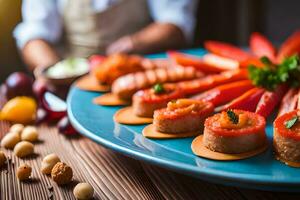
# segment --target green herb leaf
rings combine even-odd
[[[238,124],[239,120],[238,114],[237,116],[230,108],[228,111],[227,109],[227,115],[232,123],[234,124]]]
[[[158,83],[159,84],[155,84],[153,87],[154,93],[156,94],[160,94],[165,92],[165,89],[162,84]]]
[[[265,89],[270,90],[274,90],[279,84],[286,83],[290,85],[291,86],[295,87],[299,86],[300,80],[300,70],[299,57],[298,55],[294,55],[285,59],[281,64],[277,65],[273,64],[267,57],[263,57],[261,58],[261,62],[265,64],[265,66],[261,68],[256,67],[252,65],[248,67],[249,77],[252,81],[254,85],[265,88]]]
[[[289,120],[285,122],[285,127],[288,129],[292,128],[298,121],[298,116],[295,116]]]
[[[260,58],[261,62],[266,65],[272,65],[273,64],[268,57],[264,56]]]

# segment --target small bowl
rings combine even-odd
[[[42,67],[37,67],[34,71],[34,75],[36,79],[42,79],[49,83],[49,84],[53,84],[55,86],[66,86],[70,85],[77,79],[88,73],[88,72],[81,74],[73,76],[62,78],[57,78],[49,77],[47,74],[47,70],[54,65],[50,65],[52,66]]]

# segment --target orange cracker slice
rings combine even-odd
[[[171,139],[182,138],[191,137],[199,135],[199,132],[195,132],[179,133],[163,133],[156,130],[154,125],[152,124],[150,124],[143,129],[142,133],[144,137],[155,139]]]
[[[194,154],[200,157],[206,158],[208,159],[222,161],[229,161],[245,159],[259,154],[263,152],[268,148],[268,144],[267,143],[262,147],[252,151],[243,153],[235,154],[229,154],[217,152],[211,150],[204,146],[203,141],[203,135],[200,135],[194,139],[191,145],[191,148]]]
[[[133,111],[133,109],[130,105],[130,107],[126,107],[119,110],[115,113],[114,117],[114,121],[119,123],[121,124],[136,125],[147,124],[152,123],[153,119],[153,118],[140,117],[135,115]]]
[[[91,74],[87,74],[89,75],[86,75],[77,80],[75,84],[76,87],[82,90],[98,92],[106,92],[110,91],[110,86],[108,85],[103,84],[99,83],[95,77]]]
[[[119,106],[126,105],[130,104],[130,102],[120,99],[118,96],[112,93],[108,93],[104,94],[100,96],[93,99],[93,103],[98,105],[109,106]]]

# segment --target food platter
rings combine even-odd
[[[202,158],[196,156],[192,153],[191,146],[193,138],[184,138],[168,140],[159,140],[147,139],[141,134],[145,125],[123,125],[113,122],[114,113],[123,107],[120,106],[110,107],[101,106],[93,104],[92,100],[100,94],[96,92],[90,92],[81,90],[73,86],[67,99],[68,109],[68,114],[71,122],[78,131],[85,136],[106,147],[124,154],[131,157],[142,160],[189,175],[211,182],[241,187],[253,188],[263,190],[286,191],[299,191],[300,179],[299,169],[287,166],[275,159],[273,153],[271,142],[272,142],[272,121],[275,119],[270,118],[266,129],[268,140],[270,144],[268,150],[261,154],[247,159],[235,161],[215,161]],[[186,50],[185,53],[196,55],[202,55],[206,53],[203,49]],[[157,54],[155,55],[150,55],[149,58],[164,58],[165,54]]]

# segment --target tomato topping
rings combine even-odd
[[[165,108],[155,111],[155,116],[160,117],[172,119],[185,116],[198,116],[200,115],[207,116],[207,114],[212,113],[214,108],[212,103],[202,101],[198,100],[186,99],[177,99],[179,100],[169,102],[167,106],[167,108]]]
[[[177,99],[184,96],[181,90],[177,88],[173,87],[173,85],[166,85],[165,83],[164,88],[164,92],[160,93],[155,93],[154,89],[152,88],[150,89],[140,90],[134,94],[133,99],[138,98],[140,98],[143,102],[148,103],[156,103],[164,101],[169,101],[175,99]]]
[[[240,110],[233,110],[239,117],[239,123],[234,125],[226,126],[226,123],[222,117],[225,114],[221,113],[215,114],[215,115],[206,119],[205,124],[205,128],[218,135],[223,136],[238,136],[248,134],[260,134],[265,132],[266,121],[265,121],[264,117],[261,116],[257,114],[251,112]],[[232,122],[227,122],[230,123]]]
[[[296,116],[299,116],[300,113],[299,112],[300,110],[294,110],[294,111],[286,113],[277,118],[274,122],[273,125],[276,132],[284,137],[291,138],[291,139],[300,140],[300,124],[298,120],[291,128],[287,128],[286,126],[286,122],[290,120]]]

